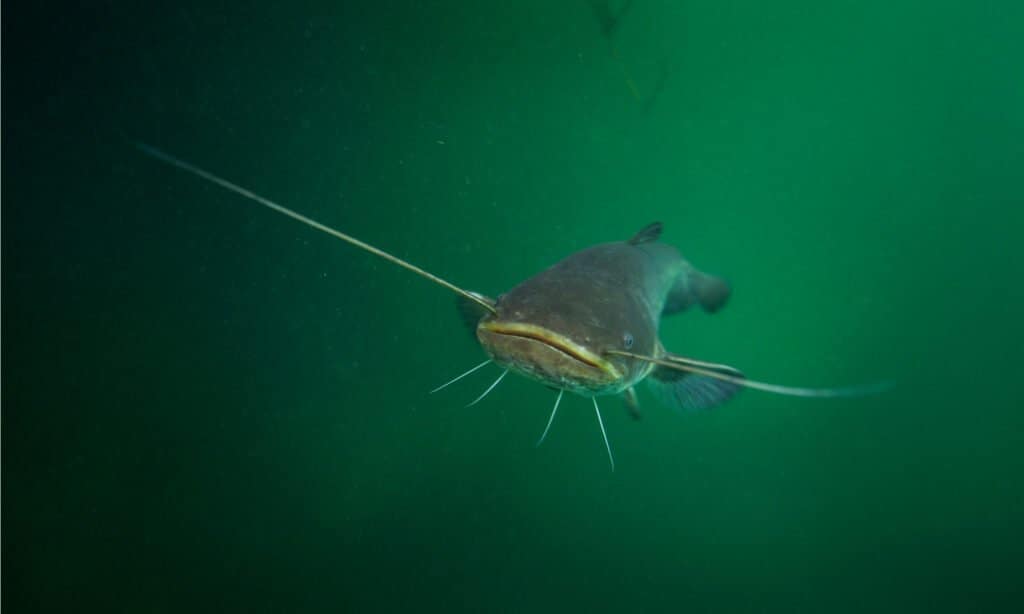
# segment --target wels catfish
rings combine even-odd
[[[723,307],[732,292],[725,280],[696,269],[673,247],[659,241],[663,225],[651,223],[626,241],[601,244],[576,252],[496,298],[466,290],[397,257],[267,199],[211,173],[144,143],[133,143],[142,152],[407,269],[457,293],[459,313],[490,358],[432,391],[436,392],[494,362],[503,370],[496,380],[469,405],[479,403],[511,370],[559,391],[550,417],[537,445],[545,440],[565,390],[591,398],[612,469],[615,463],[596,397],[622,394],[633,417],[639,417],[635,385],[646,379],[656,397],[671,408],[702,411],[722,404],[744,387],[792,396],[815,397],[857,396],[881,391],[887,384],[837,388],[798,388],[753,381],[733,367],[686,358],[667,351],[657,337],[661,316],[679,313],[695,305],[712,314]]]

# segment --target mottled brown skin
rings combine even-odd
[[[675,248],[655,241],[660,230],[659,225],[646,237],[643,232],[630,241],[602,244],[577,252],[518,285],[496,300],[496,314],[486,314],[477,325],[477,338],[495,363],[552,386],[590,396],[623,392],[645,377],[652,369],[651,363],[622,356],[607,354],[607,350],[626,350],[641,355],[659,357],[665,352],[658,339],[659,320],[671,295],[681,309],[696,301],[693,280],[699,273],[683,259]],[[516,327],[528,327],[526,333]]]

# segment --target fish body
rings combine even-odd
[[[587,396],[621,394],[649,375],[657,366],[653,363],[621,355],[608,354],[609,349],[662,358],[666,354],[657,336],[662,314],[679,312],[696,302],[713,312],[723,305],[729,294],[728,286],[723,280],[698,271],[673,247],[657,241],[662,226],[655,222],[627,241],[601,244],[576,252],[509,290],[494,301],[495,313],[483,313],[476,327],[476,337],[495,363],[547,385]]]

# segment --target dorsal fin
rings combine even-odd
[[[663,227],[661,222],[654,222],[647,225],[633,236],[628,242],[631,245],[636,245],[656,241],[662,233]]]

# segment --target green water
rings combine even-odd
[[[1009,610],[1024,590],[1024,422],[1020,409],[1024,123],[1024,13],[1019,2],[635,2],[609,46],[586,2],[438,2],[407,3],[120,6],[6,8],[3,23],[3,607],[5,611],[322,611],[919,612]],[[555,395],[530,381],[509,377],[479,405],[464,409],[499,373],[492,366],[433,396],[426,392],[484,358],[457,320],[448,291],[143,156],[126,145],[121,134],[146,140],[477,291],[495,295],[573,251],[597,242],[623,239],[654,219],[692,262],[733,282],[732,302],[719,314],[687,313],[663,321],[662,341],[676,353],[740,366],[751,377],[789,385],[824,386],[892,379],[897,387],[882,396],[850,400],[791,399],[748,390],[715,412],[681,415],[660,407],[641,389],[643,421],[631,421],[618,399],[601,399],[617,470],[611,473],[589,400],[567,396],[544,446],[534,449]],[[647,105],[665,65],[669,73],[658,98]]]

